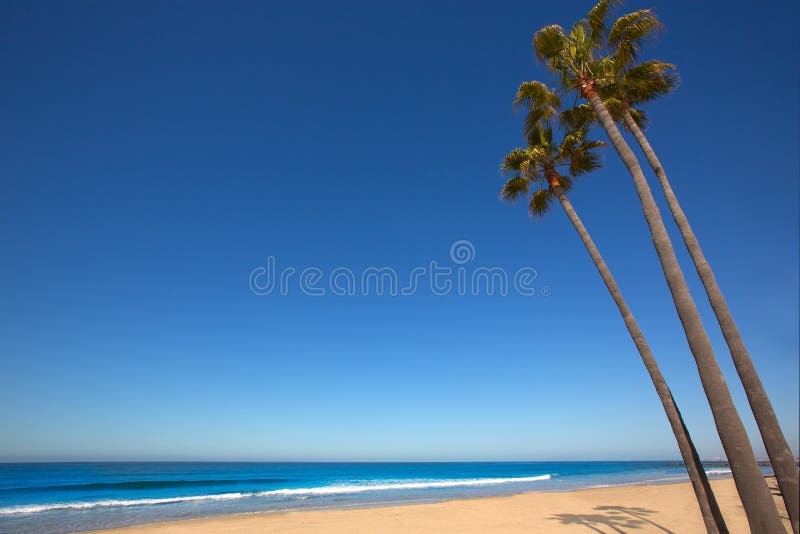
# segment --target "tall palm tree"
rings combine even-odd
[[[798,468],[771,404],[711,268],[669,182],[665,170],[643,131],[644,123],[641,112],[634,107],[654,100],[676,89],[678,80],[674,65],[656,60],[650,60],[629,68],[618,68],[613,64],[608,64],[614,71],[604,76],[599,92],[614,118],[632,133],[658,179],[674,219],[680,231],[683,241],[691,256],[730,351],[736,369],[742,383],[781,491],[794,533],[800,532],[800,493]]]
[[[541,217],[547,212],[553,198],[557,198],[578,233],[620,312],[631,337],[651,378],[666,414],[691,480],[708,533],[727,533],[727,529],[699,458],[675,401],[646,340],[609,269],[566,194],[573,184],[571,178],[591,171],[599,167],[599,158],[593,151],[604,143],[587,140],[583,131],[579,130],[566,133],[560,143],[553,143],[553,128],[548,124],[538,122],[527,126],[528,147],[512,150],[504,159],[501,167],[504,173],[512,175],[503,188],[501,194],[502,198],[513,201],[532,192],[528,210],[533,217]],[[522,84],[516,102],[525,101],[533,105],[528,117],[534,116],[544,117],[554,115],[554,110],[541,109],[557,103],[557,97],[542,84]],[[565,168],[568,175],[561,174],[560,168]]]
[[[719,436],[729,461],[735,482],[752,532],[783,533],[784,529],[771,495],[758,465],[746,432],[735,406],[677,259],[660,213],[635,155],[622,136],[597,90],[595,73],[603,70],[602,63],[611,61],[624,65],[634,63],[644,40],[660,27],[650,10],[642,10],[624,15],[608,27],[605,23],[612,0],[601,0],[589,13],[588,17],[576,23],[568,33],[558,25],[544,27],[536,33],[533,42],[536,55],[552,72],[559,76],[562,88],[567,91],[575,90],[587,100],[633,179],[660,263],[699,373],[714,419]],[[603,50],[604,41],[612,45],[612,50]]]

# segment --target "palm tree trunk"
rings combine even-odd
[[[719,436],[731,467],[735,483],[747,516],[751,531],[755,533],[785,533],[773,499],[758,465],[746,432],[737,411],[695,304],[690,293],[659,211],[636,157],[625,141],[591,82],[582,84],[581,92],[588,100],[615,148],[632,176],[663,272],[697,367],[700,378],[711,409]]]
[[[704,256],[698,241],[671,187],[664,169],[644,134],[635,122],[628,111],[624,112],[624,124],[633,134],[658,178],[675,221],[681,233],[684,242],[692,258],[730,351],[735,367],[743,385],[780,488],[794,532],[800,532],[800,489],[798,485],[798,468],[780,426],[770,401],[765,391],[711,268]]]
[[[553,184],[553,190],[583,242],[621,314],[631,337],[651,378],[668,419],[690,478],[701,512],[708,533],[726,534],[728,531],[716,500],[708,482],[707,476],[673,397],[647,342],[610,271],[585,227],[560,186]]]

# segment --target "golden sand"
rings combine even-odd
[[[107,531],[121,534],[214,533],[271,533],[302,534],[317,533],[349,534],[366,533],[395,534],[434,533],[483,534],[487,533],[526,534],[545,532],[606,533],[699,533],[706,532],[689,483],[665,485],[622,486],[563,492],[535,492],[511,496],[456,500],[430,504],[419,504],[362,509],[243,514],[161,523]],[[732,479],[711,481],[731,533],[749,533],[745,515]],[[786,527],[790,531],[788,519],[777,491],[773,490]],[[768,479],[771,488],[775,488],[774,479]]]

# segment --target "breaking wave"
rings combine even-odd
[[[515,483],[523,483],[550,480],[551,474],[529,477],[491,478],[414,481],[389,481],[378,483],[346,484],[301,488],[290,488],[253,492],[237,492],[207,495],[184,496],[161,498],[130,499],[126,500],[115,499],[81,502],[72,502],[26,505],[0,508],[0,515],[31,514],[55,510],[82,510],[105,507],[142,506],[198,501],[219,501],[258,497],[283,496],[307,496],[349,494],[380,491],[439,488],[469,487]]]

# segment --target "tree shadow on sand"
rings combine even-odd
[[[767,484],[773,496],[783,497],[783,495],[777,483],[777,480],[773,477],[766,477]]]
[[[625,533],[632,530],[638,530],[648,527],[653,527],[669,534],[675,533],[647,517],[657,512],[645,508],[635,507],[611,506],[599,506],[593,509],[600,513],[588,514],[560,514],[554,515],[550,519],[559,521],[565,525],[581,525],[595,532],[604,534],[613,533]]]

